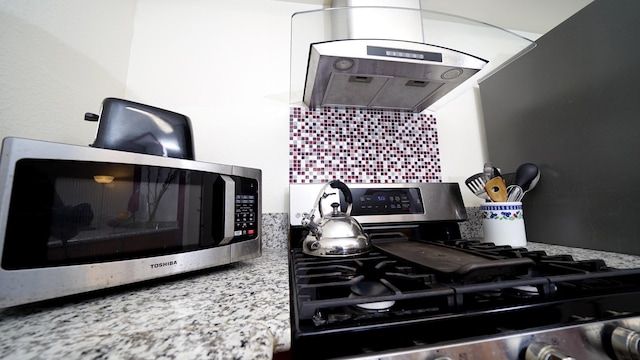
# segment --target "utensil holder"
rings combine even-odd
[[[524,247],[527,243],[525,227],[522,204],[521,202],[488,202],[481,205],[484,238],[483,236],[483,242],[492,243],[496,245],[509,245],[513,247]]]

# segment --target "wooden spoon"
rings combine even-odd
[[[497,176],[489,180],[486,184],[485,189],[490,199],[495,202],[505,202],[507,199],[507,192],[505,182],[501,176]]]

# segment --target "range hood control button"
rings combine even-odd
[[[534,342],[529,345],[526,350],[525,355],[525,360],[575,360],[575,358],[565,354],[559,349],[552,345],[541,342]]]

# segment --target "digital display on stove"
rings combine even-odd
[[[352,188],[353,206],[351,214],[355,216],[362,215],[381,215],[404,214],[420,214],[425,213],[419,188],[388,188],[364,189]]]

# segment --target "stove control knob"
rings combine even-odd
[[[552,345],[541,342],[534,342],[529,345],[526,350],[525,355],[525,360],[575,360],[574,358],[568,355],[564,354],[561,350],[556,347]]]
[[[636,360],[640,359],[640,333],[621,327],[617,327],[612,331],[611,340],[613,349],[618,360]]]

